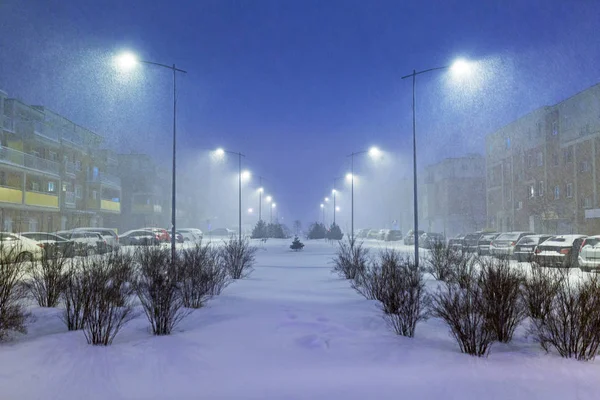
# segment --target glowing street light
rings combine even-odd
[[[416,118],[415,103],[416,81],[416,76],[422,74],[438,70],[449,70],[455,77],[464,76],[470,73],[472,69],[472,64],[462,59],[457,59],[452,65],[427,69],[420,71],[413,70],[411,74],[401,77],[401,79],[412,78],[412,115],[413,137],[413,201],[414,223],[413,232],[418,232],[418,207],[417,184],[417,158],[416,135]],[[419,239],[417,233],[414,236],[414,255],[415,267],[419,267]]]
[[[325,224],[325,207],[323,203],[322,204],[321,202],[320,207],[322,211],[322,222],[324,226]]]
[[[381,151],[376,147],[371,147],[368,152],[369,156],[373,158],[377,158],[381,155]]]
[[[250,179],[251,177],[251,172],[247,170],[245,170],[241,172],[241,174],[242,180],[246,181]]]
[[[173,132],[172,155],[172,191],[171,195],[172,199],[171,225],[171,258],[172,262],[175,262],[176,245],[176,128],[177,100],[176,79],[177,73],[187,73],[187,71],[177,68],[175,64],[169,65],[153,62],[141,60],[133,53],[129,52],[125,52],[115,57],[115,61],[116,67],[122,70],[127,71],[131,70],[140,64],[148,64],[168,69],[172,71],[173,77]]]
[[[273,211],[276,207],[276,203],[272,203],[270,209],[270,223],[273,223]]]
[[[336,209],[335,210],[338,212],[340,211],[340,207],[338,206],[334,208]]]
[[[351,182],[353,179],[353,174],[351,173],[347,173],[345,177],[346,181]]]
[[[272,201],[272,196],[267,196],[266,198],[266,202],[269,203]]]
[[[242,157],[246,156],[240,152],[235,152],[226,150],[222,148],[218,148],[213,152],[217,157],[222,158],[224,157],[226,153],[238,156],[238,184],[239,210],[238,214],[239,220],[239,239],[241,242],[242,236],[242,180],[248,180],[251,176],[250,172],[246,170],[242,171]]]
[[[263,193],[264,192],[264,188],[262,187],[261,186],[258,190],[259,193]]]
[[[327,197],[325,197],[324,200],[325,202],[329,202],[329,198]]]
[[[248,214],[252,214],[253,212],[253,208],[248,208]]]

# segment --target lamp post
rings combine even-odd
[[[273,211],[276,207],[276,203],[272,203],[271,206],[271,210],[270,217],[271,225],[273,222]]]
[[[176,77],[178,72],[183,73],[187,73],[187,71],[177,68],[175,64],[169,65],[153,62],[138,59],[133,53],[123,53],[117,59],[117,64],[123,69],[131,69],[140,63],[157,66],[171,70],[173,74],[173,134],[172,157],[172,206],[171,221],[172,225],[171,230],[171,259],[173,263],[175,259],[176,239],[176,124],[177,104]]]
[[[264,191],[264,188],[262,184],[263,178],[262,176],[259,176],[259,221],[263,220],[262,219],[262,195]]]
[[[324,226],[325,224],[325,207],[323,203],[321,203],[320,206],[322,213],[322,222]]]
[[[236,152],[225,150],[219,147],[215,152],[217,156],[221,157],[225,155],[226,153],[238,156],[238,192],[239,208],[238,221],[239,239],[241,242],[242,236],[242,178],[244,177],[250,179],[250,171],[242,171],[242,157],[246,156],[240,152]]]
[[[368,150],[361,151],[357,152],[354,152],[347,156],[351,158],[351,173],[346,175],[346,179],[351,181],[351,241],[354,242],[354,156],[365,154],[369,154],[373,158],[378,157],[381,153],[379,149],[375,147],[372,147]]]
[[[469,63],[463,60],[457,60],[452,65],[427,69],[420,71],[413,70],[411,74],[401,77],[403,79],[412,78],[412,120],[413,142],[413,200],[414,226],[413,230],[414,234],[414,247],[415,267],[419,267],[418,226],[418,217],[417,172],[416,134],[416,100],[416,76],[433,71],[451,69],[454,73],[463,74],[469,71],[470,67]]]
[[[341,179],[343,179],[341,177],[337,177],[333,179],[333,187],[332,191],[333,203],[333,223],[335,226],[336,222],[336,212],[338,211],[338,207],[336,207],[336,194],[337,196],[336,182]]]

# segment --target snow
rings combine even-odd
[[[419,325],[414,339],[396,336],[386,327],[376,302],[366,300],[351,289],[348,283],[332,274],[330,262],[336,248],[322,241],[305,241],[306,247],[302,252],[289,251],[290,241],[269,240],[257,253],[257,264],[250,278],[235,282],[205,307],[195,311],[183,321],[171,336],[155,337],[149,333],[145,316],[141,315],[125,327],[110,347],[88,346],[82,332],[68,332],[59,318],[60,310],[32,308],[35,318],[27,334],[0,346],[0,399],[403,399],[597,399],[600,395],[600,367],[598,362],[584,363],[545,353],[527,336],[525,327],[520,327],[510,345],[494,344],[489,357],[480,359],[462,354],[441,321],[433,318]],[[428,286],[433,289],[437,283],[429,281]],[[403,250],[410,251],[409,247],[397,244]]]

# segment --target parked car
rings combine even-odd
[[[389,230],[386,235],[385,240],[386,241],[398,241],[402,240],[402,234],[400,230]]]
[[[584,235],[560,235],[558,236],[553,236],[537,246],[534,252],[533,262],[542,266],[555,266],[568,268],[577,266],[579,250],[583,241],[587,237]]]
[[[600,268],[600,235],[596,235],[585,238],[582,243],[579,251],[578,260],[578,264],[579,268],[583,271],[588,271]]]
[[[377,239],[379,238],[380,230],[374,229],[370,229],[368,233],[367,234],[367,239]]]
[[[359,229],[356,234],[355,237],[361,239],[366,239],[368,234],[370,230],[371,229],[366,229],[362,228],[364,229]]]
[[[177,231],[177,234],[181,236],[184,243],[187,242],[196,243],[201,241],[202,239],[201,237],[197,237],[193,232],[187,231]]]
[[[40,260],[44,253],[43,247],[40,244],[33,240],[18,234],[7,232],[0,232],[0,256],[3,260],[14,261],[29,261]]]
[[[236,231],[225,228],[217,228],[210,231],[209,232],[209,236],[214,237],[230,237],[236,234]]]
[[[517,261],[522,262],[531,262],[533,258],[535,247],[550,238],[553,235],[530,235],[522,237],[515,246],[514,251],[514,256]]]
[[[385,240],[386,237],[388,232],[391,230],[387,229],[381,229],[379,232],[378,240]]]
[[[497,257],[507,257],[512,258],[516,244],[523,236],[536,234],[532,232],[506,232],[499,235],[491,242],[490,247],[490,255]]]
[[[169,233],[170,232],[163,228],[152,227],[148,227],[146,228],[141,228],[141,230],[147,230],[152,232],[157,235],[160,241],[163,242],[169,242],[171,241],[171,237]]]
[[[441,233],[436,233],[430,232],[428,233],[423,233],[419,238],[419,247],[422,248],[430,249],[437,243],[445,243],[447,238]]]
[[[481,256],[482,255],[486,255],[490,254],[490,245],[492,241],[500,235],[499,233],[486,233],[481,236],[478,241],[477,248],[477,254]]]
[[[414,232],[412,229],[408,231],[407,234],[404,238],[404,244],[407,245],[414,245],[415,240],[414,236]],[[425,232],[421,230],[418,230],[417,233],[419,236],[420,237]]]
[[[460,234],[455,237],[448,240],[448,247],[456,251],[462,251],[463,249],[463,244],[465,235],[464,234]]]
[[[120,235],[120,244],[124,246],[141,246],[158,245],[162,242],[159,235],[148,230],[131,230]]]
[[[75,254],[80,255],[87,255],[102,254],[108,251],[108,246],[103,236],[96,232],[80,231],[70,230],[72,231],[61,231],[54,233],[57,235],[74,242]]]
[[[51,233],[39,232],[26,232],[21,234],[21,235],[37,242],[44,249],[46,257],[53,257],[60,256],[71,257],[75,255],[75,249],[74,242],[60,236]]]
[[[202,230],[195,228],[182,228],[177,230],[184,236],[184,242],[185,240],[185,234],[188,233],[192,234],[196,239],[198,241],[202,239],[203,235],[203,234]]]
[[[107,250],[110,251],[118,249],[119,245],[119,237],[114,230],[107,228],[99,228],[86,227],[82,228],[77,228],[73,230],[78,231],[97,232],[102,236],[106,242]]]
[[[463,251],[466,252],[474,253],[478,251],[478,246],[480,238],[484,235],[484,231],[480,231],[471,233],[465,235],[463,239]]]

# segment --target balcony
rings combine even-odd
[[[132,206],[132,212],[134,213],[143,214],[147,214],[154,213],[158,214],[162,212],[162,207],[159,205],[146,204],[134,203]]]
[[[76,167],[75,163],[69,161],[65,161],[64,163],[65,169],[65,173],[73,176],[74,177],[75,177],[76,171]]]
[[[59,136],[58,132],[46,126],[44,126],[42,122],[35,122],[34,125],[34,134],[41,137],[52,141],[57,142],[59,141]]]
[[[23,193],[22,189],[3,186],[0,186],[0,202],[5,203],[18,204],[22,204],[23,200]]]
[[[53,161],[44,159],[33,155],[24,153],[7,147],[2,147],[0,150],[0,163],[10,164],[16,166],[23,167],[41,172],[59,176],[59,164]]]
[[[9,132],[15,133],[15,122],[13,118],[10,118],[6,116],[4,116],[3,121],[3,129]]]
[[[25,191],[25,203],[26,205],[43,207],[47,208],[58,209],[59,205],[58,196],[46,193],[30,191]]]
[[[120,202],[115,201],[111,200],[99,199],[87,199],[87,208],[90,210],[95,210],[108,212],[115,213],[120,213]]]
[[[62,139],[65,144],[69,144],[76,147],[81,149],[85,149],[86,148],[86,144],[83,138],[75,133],[76,132],[67,131],[63,131],[62,135]]]
[[[119,188],[121,188],[121,179],[118,177],[105,173],[99,173],[95,176],[88,177],[88,181],[90,182],[99,183],[103,185],[111,186]]]
[[[75,208],[76,206],[76,199],[75,192],[66,191],[65,193],[64,191],[63,198],[65,207],[70,208]]]

